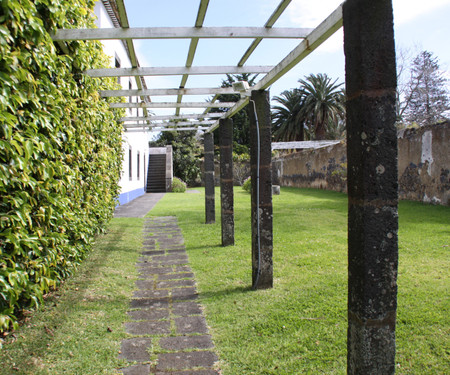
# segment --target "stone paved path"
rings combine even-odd
[[[175,217],[147,218],[144,225],[144,242],[142,254],[138,263],[139,279],[136,283],[137,289],[130,304],[129,321],[125,323],[125,329],[132,337],[122,342],[120,358],[133,362],[138,362],[120,370],[125,375],[169,374],[178,375],[212,375],[220,373],[213,367],[218,358],[213,350],[213,345],[201,307],[198,303],[194,276],[189,266],[183,238]]]
[[[128,217],[134,217],[143,218],[156,204],[166,193],[146,193],[131,201],[125,204],[116,207],[114,215],[115,218]]]

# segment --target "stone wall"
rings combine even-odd
[[[341,143],[319,149],[307,149],[297,152],[273,158],[272,162],[273,168],[273,184],[284,186],[299,187],[308,187],[346,192],[347,186],[346,180],[347,170],[346,146],[343,141]]]
[[[398,135],[398,145],[399,195],[400,199],[414,200],[437,204],[450,205],[450,171],[449,135],[450,121],[432,126],[422,127],[418,129],[409,129],[400,131]],[[283,186],[308,187],[346,192],[347,161],[345,141],[336,145],[314,150],[309,149],[273,158],[273,183]]]

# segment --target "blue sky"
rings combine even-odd
[[[413,56],[422,50],[428,50],[438,57],[441,68],[449,78],[450,60],[450,23],[447,19],[450,15],[450,0],[393,0],[395,33],[397,47]],[[200,0],[125,0],[130,27],[194,26]],[[311,73],[326,73],[340,82],[344,82],[344,59],[341,30],[271,87],[271,96],[278,95],[284,90],[297,87],[299,79]],[[280,0],[210,0],[204,26],[263,26],[278,4]],[[154,40],[135,42],[137,53],[142,66],[184,66],[189,45],[189,40]],[[315,27],[340,4],[343,0],[293,0],[274,27]],[[200,40],[193,65],[236,65],[242,55],[250,44],[252,40]],[[294,40],[264,40],[245,65],[275,65],[285,57],[299,42]],[[214,87],[220,85],[224,76],[190,76],[186,87]],[[148,88],[178,87],[182,76],[173,77],[155,77],[147,78]],[[173,97],[153,97],[152,101],[174,101]],[[203,101],[206,97],[185,97],[183,101]],[[155,114],[173,113],[173,110],[154,110]],[[183,113],[194,112],[185,109]]]

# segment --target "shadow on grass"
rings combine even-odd
[[[211,299],[213,300],[218,298],[229,297],[237,295],[242,295],[254,291],[251,286],[247,286],[243,285],[244,286],[228,287],[230,288],[221,289],[205,292],[200,292],[199,295],[201,299]]]

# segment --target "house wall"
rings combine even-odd
[[[124,154],[121,177],[120,181],[121,191],[119,198],[119,204],[125,204],[141,195],[145,194],[145,189],[148,159],[148,135],[144,132],[124,132],[122,145]],[[131,63],[124,45],[120,40],[103,40],[104,53],[110,57],[110,63],[111,67],[115,67],[118,61],[121,67],[131,67]],[[97,1],[95,5],[94,12],[97,17],[97,26],[100,28],[113,28],[114,26],[102,2]],[[135,79],[130,77],[121,77],[117,79],[124,89],[137,89]],[[142,111],[142,109],[126,109],[126,116],[138,116],[138,111]],[[136,102],[139,98],[133,97],[129,100]]]
[[[441,124],[400,131],[398,135],[399,198],[404,199],[444,205],[450,205],[450,168],[449,135],[450,121]],[[318,188],[343,192],[347,192],[347,168],[346,145],[344,141],[336,145],[314,150],[304,150],[274,158],[272,162],[273,166],[273,183],[283,186]]]

